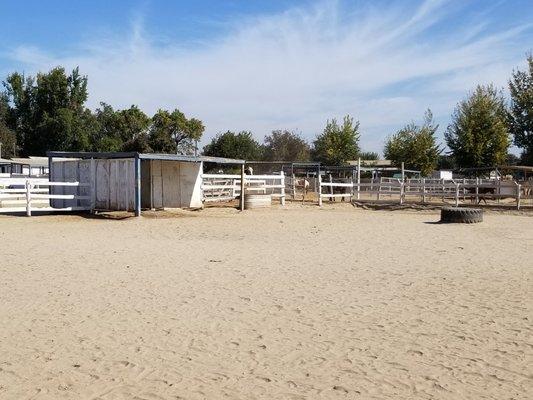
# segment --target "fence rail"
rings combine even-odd
[[[241,175],[221,174],[202,174],[202,190],[204,202],[217,202],[234,200],[241,196]],[[271,194],[273,198],[279,198],[282,205],[285,205],[285,176],[282,171],[279,175],[246,175],[244,179],[245,189],[249,192]]]
[[[381,200],[385,196],[391,197],[396,196],[401,205],[409,197],[418,197],[424,203],[433,198],[439,198],[443,201],[452,199],[457,207],[461,201],[471,200],[476,203],[487,200],[509,198],[514,199],[517,209],[520,209],[523,199],[533,199],[533,182],[524,182],[478,179],[445,180],[427,179],[409,179],[405,180],[388,178],[381,178],[379,182],[357,182],[353,181],[345,182],[333,182],[330,177],[329,182],[323,182],[319,176],[319,185],[318,202],[321,206],[324,199],[345,198],[360,200],[362,194],[371,196],[375,195],[377,200]],[[341,193],[335,193],[334,188],[341,191],[345,190]]]
[[[87,187],[91,185],[78,182],[51,182],[47,179],[37,178],[0,178],[0,213],[26,213],[27,216],[31,216],[33,211],[69,211],[90,210],[92,206],[76,206],[59,208],[50,206],[50,200],[54,199],[83,200],[92,200],[91,196],[83,196],[75,194],[51,194],[49,188],[52,187]]]

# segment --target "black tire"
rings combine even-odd
[[[441,211],[441,223],[478,223],[483,221],[483,209],[465,208],[442,208]]]

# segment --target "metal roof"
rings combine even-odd
[[[48,158],[46,157],[42,157],[30,156],[32,157],[24,158],[12,158],[10,161],[12,164],[25,165],[37,167],[48,167]]]
[[[502,165],[497,168],[503,169],[516,170],[531,172],[533,172],[533,166],[524,166],[514,165],[516,166],[508,165]]]
[[[46,156],[53,158],[58,158],[103,159],[136,158],[150,160],[164,160],[171,161],[194,162],[208,162],[222,164],[244,164],[246,160],[204,156],[193,156],[173,154],[148,153],[126,152],[67,152],[49,151]]]
[[[246,163],[249,164],[253,164],[262,165],[260,164],[269,165],[267,164],[278,165],[282,164],[285,165],[306,165],[304,166],[311,165],[319,165],[322,163],[318,162],[310,162],[290,161],[282,161],[278,160],[274,161],[259,161],[247,160]]]

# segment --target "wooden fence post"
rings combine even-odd
[[[377,199],[379,202],[381,193],[381,187],[382,179],[380,176],[378,184]]]
[[[516,185],[517,194],[516,196],[517,210],[520,210],[521,194],[521,184],[517,183],[516,182],[517,187]]]
[[[329,187],[329,194],[333,195],[333,187],[331,184]],[[332,179],[331,174],[329,174],[329,183],[333,183],[333,177]],[[333,201],[333,197],[331,197],[330,196],[329,201]]]
[[[475,194],[475,201],[477,205],[479,202],[479,177],[476,177],[476,181]]]
[[[322,175],[318,174],[318,204],[321,208],[322,204],[322,181],[321,176]]]
[[[422,181],[422,199],[423,203],[426,203],[426,193],[425,178],[423,178]]]
[[[361,167],[361,159],[359,156],[358,160],[357,173],[357,200],[360,200],[360,192],[361,186],[360,188],[361,182],[361,173],[360,175]]]
[[[26,214],[29,218],[31,215],[31,188],[32,186],[30,181],[28,180],[27,179],[25,183],[26,195]]]
[[[402,205],[404,201],[405,191],[405,183],[402,181],[398,180],[398,181],[400,184],[400,205]],[[402,164],[403,166],[403,163]]]
[[[354,171],[352,170],[351,178],[350,179],[350,183],[351,185],[349,189],[350,189],[350,203],[352,202],[355,194],[354,179]]]
[[[455,207],[458,207],[459,203],[459,192],[460,194],[459,185],[460,185],[459,183],[455,183]]]
[[[281,205],[284,206],[285,206],[285,177],[283,169],[280,174],[281,176]]]
[[[295,200],[296,200],[296,182],[295,175],[293,172],[292,177],[292,199]]]

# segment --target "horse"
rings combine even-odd
[[[301,178],[299,179],[294,179],[293,184],[295,189],[298,188],[304,189],[303,190],[302,204],[305,200],[305,197],[308,191],[310,186],[310,182],[306,179],[305,178]]]
[[[487,205],[487,201],[484,195],[488,194],[493,195],[495,194],[496,190],[495,188],[485,187],[479,187],[477,192],[478,198],[476,203],[475,196],[471,196],[471,201],[476,204],[481,204],[481,200],[482,201]],[[474,188],[467,188],[466,191],[470,194],[476,194],[476,189]]]

